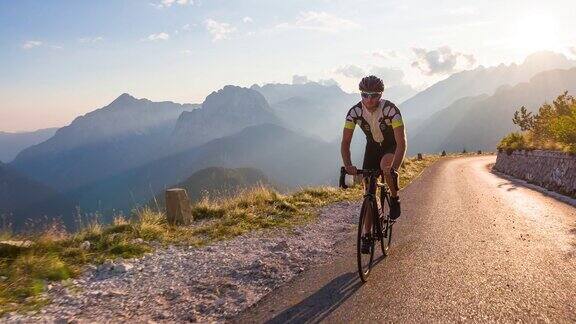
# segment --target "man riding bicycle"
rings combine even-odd
[[[403,121],[399,110],[394,103],[381,98],[384,88],[383,80],[373,75],[363,78],[359,84],[362,99],[348,111],[344,127],[341,145],[341,153],[346,172],[353,175],[357,173],[357,169],[351,161],[350,145],[355,127],[358,124],[366,136],[366,144],[362,169],[380,169],[391,193],[390,208],[390,218],[397,219],[401,212],[398,193],[394,185],[392,175],[396,173],[402,162],[406,151],[406,139]],[[369,233],[372,222],[367,222],[365,232]]]

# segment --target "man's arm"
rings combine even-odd
[[[349,167],[352,166],[351,157],[350,147],[354,129],[346,128],[344,128],[343,133],[341,144],[341,152],[342,160],[344,164],[345,167]]]
[[[394,129],[394,135],[396,143],[396,147],[392,167],[397,170],[400,166],[404,158],[406,151],[406,138],[404,126],[399,126]]]

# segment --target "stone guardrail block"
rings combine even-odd
[[[496,163],[494,167],[495,170],[514,177],[569,196],[576,198],[576,155],[571,155],[567,153],[538,150],[532,151],[514,151],[509,154],[504,151],[498,152]]]
[[[166,200],[167,220],[170,225],[187,225],[191,223],[193,219],[191,207],[189,198],[185,189],[177,188],[167,189],[165,196]]]

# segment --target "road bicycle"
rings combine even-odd
[[[375,245],[376,241],[380,241],[381,248],[384,258],[388,255],[391,242],[392,242],[392,230],[395,220],[390,219],[390,199],[391,195],[390,190],[385,182],[378,182],[378,179],[382,174],[381,170],[363,170],[359,169],[356,173],[368,179],[368,183],[365,189],[364,196],[359,218],[357,238],[357,258],[359,275],[362,281],[366,282],[370,273],[374,259]],[[369,253],[362,253],[361,249],[363,236],[367,236],[369,244]],[[347,188],[345,181],[346,170],[342,166],[340,178],[340,187]],[[396,170],[391,171],[395,188],[398,190],[398,174]],[[379,208],[377,198],[377,188],[380,189],[379,196]]]

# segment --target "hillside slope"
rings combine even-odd
[[[535,76],[528,82],[519,84],[513,87],[502,87],[492,96],[481,96],[463,99],[457,102],[426,120],[420,131],[413,134],[409,134],[408,145],[410,153],[420,152],[459,151],[465,148],[469,150],[495,150],[497,144],[501,138],[510,132],[519,129],[512,122],[514,112],[524,105],[531,111],[535,111],[546,101],[550,102],[563,92],[576,93],[576,67],[568,70],[554,70],[541,73]]]

